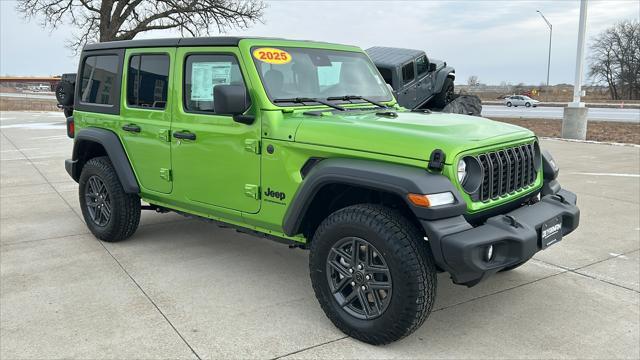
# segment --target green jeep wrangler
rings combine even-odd
[[[218,37],[124,41],[87,45],[82,52],[74,92],[64,97],[70,103],[67,131],[74,141],[72,158],[65,162],[66,170],[79,185],[79,200],[87,226],[98,239],[115,242],[132,236],[139,223],[141,209],[179,212],[310,250],[309,268],[313,289],[328,318],[346,334],[370,344],[386,344],[412,333],[425,321],[435,303],[437,272],[448,272],[455,283],[472,286],[496,272],[513,269],[577,228],[579,219],[576,197],[557,183],[558,169],[551,156],[541,150],[533,132],[519,127],[465,115],[406,110],[398,105],[375,66],[360,48],[326,43],[272,39]]]

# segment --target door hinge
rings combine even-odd
[[[160,171],[160,177],[165,180],[170,182],[171,180],[172,182],[172,177],[171,170],[166,168],[161,168]]]
[[[171,138],[170,137],[170,130],[168,129],[163,129],[159,131],[158,134],[159,139],[166,142],[170,142]]]
[[[245,139],[245,150],[251,152],[258,154],[260,154],[260,141],[257,139]]]
[[[250,184],[245,184],[244,189],[245,195],[249,197],[253,198],[257,200],[260,198],[260,189],[258,185]]]

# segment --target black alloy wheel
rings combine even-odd
[[[103,227],[107,225],[111,217],[111,199],[106,186],[102,180],[98,176],[94,175],[88,179],[85,189],[85,198],[87,207],[91,220],[97,225]]]
[[[341,308],[356,318],[366,320],[373,319],[382,315],[388,306],[392,295],[392,281],[390,272],[386,262],[379,251],[366,240],[356,237],[347,237],[337,242],[332,248],[327,258],[327,279],[333,296]]]

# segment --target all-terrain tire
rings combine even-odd
[[[73,104],[74,100],[74,85],[66,81],[60,81],[55,89],[55,93],[56,99],[60,105],[69,106]]]
[[[440,93],[436,94],[431,102],[431,108],[441,109],[445,107],[449,102],[453,100],[455,92],[454,91],[454,81],[450,78],[446,78],[443,84],[442,89]]]
[[[312,239],[310,253],[310,276],[316,296],[325,313],[335,326],[348,335],[364,342],[375,345],[393,342],[410,334],[422,325],[430,313],[436,297],[437,273],[430,247],[424,240],[420,231],[397,211],[381,206],[369,204],[361,204],[344,208],[333,213],[322,222]],[[361,319],[352,315],[339,305],[331,290],[327,261],[334,245],[345,239],[354,237],[366,240],[381,254],[387,264],[391,279],[392,290],[386,309],[376,317],[371,319]]]
[[[117,242],[128,238],[135,232],[139,224],[141,212],[140,199],[137,194],[127,194],[124,190],[109,158],[105,156],[91,159],[83,166],[79,181],[79,199],[82,212],[85,222],[92,233],[100,240],[111,242]],[[104,208],[108,198],[109,205],[109,216],[95,215],[97,211],[96,207],[98,203]],[[98,193],[103,194],[98,197]]]
[[[482,111],[482,105],[481,101],[479,97],[474,95],[458,95],[442,109],[442,112],[449,113],[465,114],[466,115],[480,116]]]

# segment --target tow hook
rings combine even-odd
[[[520,227],[520,225],[513,216],[509,215],[504,215],[504,218],[507,223],[513,227],[516,228]]]

